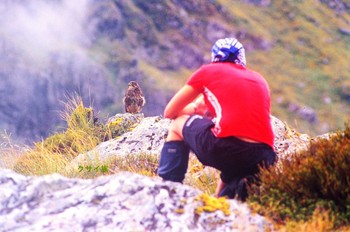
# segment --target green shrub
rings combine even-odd
[[[350,221],[350,130],[349,123],[346,123],[344,131],[339,131],[328,139],[322,138],[310,142],[310,146],[308,150],[302,151],[286,159],[279,161],[281,166],[268,169],[263,169],[261,173],[261,186],[253,186],[249,189],[250,195],[249,199],[253,206],[261,213],[269,216],[277,222],[284,222],[289,220],[302,221],[310,219],[316,210],[329,212],[330,216],[335,218],[335,226],[348,225]]]

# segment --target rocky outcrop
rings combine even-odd
[[[130,154],[136,155],[145,153],[159,155],[171,121],[160,116],[148,117],[141,119],[139,124],[132,130],[115,139],[104,142],[99,145],[94,149],[84,154],[79,154],[67,169],[72,168],[77,169],[78,165],[84,163],[88,163],[96,161],[103,162],[115,156],[124,156]],[[274,148],[278,156],[282,158],[287,156],[301,149],[307,148],[310,140],[309,136],[305,134],[300,134],[296,131],[287,127],[285,123],[273,116],[271,116],[271,122],[275,136],[274,144]]]
[[[272,230],[272,224],[265,218],[259,215],[253,214],[245,204],[234,200],[219,200],[185,184],[162,181],[159,177],[149,177],[127,172],[120,172],[114,175],[103,176],[93,179],[70,179],[57,174],[38,177],[32,176],[26,177],[7,169],[0,169],[0,228],[4,231],[165,231],[261,231]],[[104,142],[88,153],[79,155],[68,168],[75,167],[83,162],[94,162],[97,155],[100,162],[114,156],[137,155],[141,153],[159,154],[171,120],[158,117],[137,118],[141,121],[134,129],[112,140]],[[275,135],[274,148],[280,158],[286,158],[293,153],[308,146],[311,137],[299,133],[289,128],[278,118],[271,116],[271,121]],[[120,119],[121,115],[110,118],[109,122],[116,118]],[[204,171],[209,169],[205,167]]]
[[[99,145],[94,149],[86,153],[80,155],[76,157],[71,164],[67,169],[71,168],[76,169],[80,164],[84,163],[88,163],[96,161],[103,162],[115,156],[125,156],[129,154],[142,154],[146,153],[151,154],[159,154],[165,138],[167,134],[167,131],[170,125],[170,119],[165,119],[160,116],[156,116],[154,117],[150,117],[142,118],[139,124],[132,130],[114,139],[104,142]],[[126,118],[129,115],[125,114]]]
[[[308,148],[310,141],[311,137],[310,136],[306,134],[302,134],[295,130],[295,129],[288,127],[289,126],[277,118],[272,116],[271,121],[275,137],[274,140],[274,149],[279,159],[283,159],[301,150]]]
[[[164,182],[159,179],[147,177],[129,173],[123,173],[86,180],[82,179],[69,179],[56,174],[39,177],[26,177],[9,170],[3,169],[0,172],[0,225],[1,231],[221,231],[266,231],[267,227],[271,229],[271,224],[261,216],[252,214],[245,205],[234,200],[229,200],[229,214],[218,208],[212,212],[198,211],[206,203],[198,198],[199,191],[188,186],[171,182]]]

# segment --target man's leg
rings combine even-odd
[[[217,196],[221,197],[225,196],[231,199],[236,198],[244,202],[248,196],[247,186],[254,182],[255,177],[251,175],[248,175],[244,177],[237,177],[227,184],[224,185]]]
[[[185,123],[189,117],[188,115],[183,115],[173,120],[170,126],[167,138],[166,137],[166,141],[181,141],[183,140],[183,136],[182,131]]]
[[[246,171],[245,171],[234,177],[231,177],[229,182],[223,186],[219,192],[218,196],[226,196],[230,198],[238,197],[237,198],[242,201],[245,201],[248,196],[247,186],[251,185],[252,183],[259,184],[259,174],[260,168],[267,168],[275,163],[276,156],[275,152],[270,148],[260,148],[260,150],[257,154],[253,155],[258,159],[246,167]],[[259,144],[255,146],[260,146]],[[248,159],[250,157],[247,155]],[[250,153],[253,154],[253,152]],[[220,174],[223,175],[223,173]],[[250,159],[253,160],[255,159]]]
[[[175,119],[172,123],[170,127],[167,139],[162,148],[160,158],[158,170],[158,175],[166,180],[177,182],[182,182],[184,178],[187,171],[189,155],[189,148],[187,144],[183,140],[182,129],[188,117],[189,116],[182,116]]]

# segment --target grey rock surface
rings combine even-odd
[[[274,149],[279,159],[283,159],[287,158],[291,155],[301,150],[307,149],[309,145],[311,139],[309,135],[305,134],[301,134],[299,133],[295,130],[291,128],[290,128],[283,122],[277,118],[273,116],[271,118],[271,122],[273,129],[275,137],[274,140]]]
[[[130,154],[135,154],[135,155],[147,153],[152,154],[159,155],[169,128],[171,120],[158,116],[154,117],[146,117],[141,119],[139,124],[132,130],[115,139],[104,142],[100,144],[94,149],[84,154],[79,154],[67,169],[72,168],[76,169],[80,163],[93,162],[97,159],[99,162],[103,162],[115,156],[124,156]],[[275,136],[274,143],[274,148],[277,154],[280,158],[284,158],[301,149],[307,149],[310,139],[310,138],[307,134],[300,134],[294,130],[288,128],[286,124],[274,116],[271,116],[271,122]]]
[[[96,160],[103,162],[114,156],[125,156],[129,154],[135,154],[135,155],[143,153],[154,154],[160,154],[160,151],[168,132],[167,132],[171,122],[169,119],[166,119],[159,116],[153,117],[148,117],[140,119],[140,123],[132,130],[114,139],[104,142],[100,144],[94,149],[86,153],[78,155],[75,159],[67,169],[71,168],[76,169],[80,163],[92,162]]]
[[[203,202],[195,199],[201,192],[186,185],[170,182],[164,182],[157,178],[152,178],[126,172],[108,176],[103,176],[93,179],[70,179],[57,174],[38,177],[32,176],[27,177],[18,174],[8,169],[0,169],[0,231],[143,231],[263,231],[272,226],[267,220],[259,215],[252,214],[247,206],[235,200],[229,200],[231,214],[227,216],[220,210],[210,212],[195,213],[196,208],[202,206]]]

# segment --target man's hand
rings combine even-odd
[[[164,111],[164,117],[167,118],[174,119],[182,115],[190,115],[194,113],[194,109],[193,104],[189,104],[199,95],[199,92],[198,92],[190,86],[186,85],[180,89],[170,101],[166,107]]]

